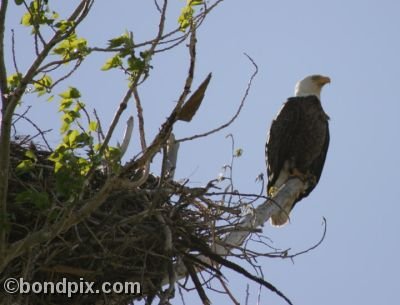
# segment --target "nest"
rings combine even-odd
[[[226,212],[219,206],[204,197],[205,188],[190,189],[180,183],[150,175],[140,187],[133,189],[122,186],[114,188],[108,193],[105,201],[94,211],[66,230],[58,232],[52,237],[45,241],[28,249],[11,261],[2,273],[0,281],[10,277],[18,278],[22,277],[29,282],[61,282],[64,278],[70,281],[79,282],[83,280],[96,282],[96,287],[105,282],[139,282],[142,289],[135,294],[73,294],[70,299],[64,294],[49,294],[9,295],[4,300],[29,304],[123,304],[138,298],[152,298],[163,294],[163,280],[169,276],[173,264],[184,261],[189,270],[208,269],[195,258],[206,249],[229,228],[225,222],[224,226],[216,226]],[[48,160],[50,152],[33,144],[27,145],[12,143],[8,206],[9,221],[8,242],[14,244],[40,230],[54,227],[54,224],[62,222],[72,213],[77,213],[84,204],[100,190],[108,178],[104,171],[99,170],[94,173],[91,184],[87,187],[83,197],[78,200],[63,198],[62,193],[55,191],[59,188],[52,162]],[[28,148],[36,157],[35,164],[27,172],[15,170],[25,158]],[[231,209],[228,214],[231,220],[239,217],[238,209]],[[31,194],[31,198],[20,194]],[[135,172],[130,179],[135,179]]]

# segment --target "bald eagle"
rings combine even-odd
[[[298,201],[309,195],[319,181],[325,161],[329,144],[329,129],[328,122],[329,118],[323,109],[320,100],[321,89],[325,84],[330,83],[330,78],[322,75],[311,75],[298,82],[295,88],[295,96],[289,98],[284,104],[277,116],[273,121],[270,128],[268,139],[266,145],[266,158],[268,178],[267,192],[270,197],[276,194],[283,185],[292,177],[296,177],[302,180],[306,186],[304,192],[299,195],[293,202],[289,203],[271,216],[270,221],[273,226],[282,226],[288,221],[290,212]]]

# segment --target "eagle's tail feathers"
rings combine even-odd
[[[270,217],[270,222],[272,226],[279,227],[284,226],[289,220],[289,214],[292,208],[293,203],[289,203]]]

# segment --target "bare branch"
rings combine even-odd
[[[306,186],[304,182],[297,178],[291,179],[275,194],[273,198],[265,200],[265,202],[260,205],[251,213],[247,214],[241,222],[236,226],[236,230],[227,234],[221,243],[217,243],[212,246],[213,253],[218,256],[226,256],[231,254],[231,250],[243,244],[246,239],[253,231],[267,222],[271,215],[279,210],[288,202],[292,202],[298,198],[299,194],[303,192]],[[187,272],[185,265],[181,264],[175,266],[178,280],[186,276]],[[210,265],[213,260],[219,258],[212,256],[199,255],[198,259]],[[272,285],[268,288],[277,293],[282,297],[291,305],[290,301]],[[163,280],[164,284],[166,279]]]
[[[326,217],[323,217],[323,221],[322,226],[323,224],[324,228],[322,236],[318,242],[316,244],[309,248],[303,251],[301,251],[291,255],[285,255],[284,258],[288,258],[292,259],[297,256],[307,253],[313,250],[319,246],[323,241],[325,238],[327,230],[327,222],[325,218]]]
[[[191,28],[191,33],[189,47],[190,59],[190,63],[188,73],[183,90],[180,96],[176,105],[170,115],[164,123],[161,129],[158,134],[155,138],[150,146],[144,151],[142,156],[136,161],[126,165],[123,171],[123,174],[132,171],[133,168],[140,168],[144,164],[153,158],[153,157],[167,141],[172,130],[172,128],[177,119],[180,110],[190,91],[191,86],[193,81],[195,66],[196,54],[196,28],[193,24]]]
[[[12,55],[14,68],[17,74],[19,74],[20,73],[18,67],[16,58],[15,43],[15,34],[14,29],[11,30],[12,34]]]
[[[16,113],[13,115],[15,115],[19,118],[17,119],[21,118],[27,121],[28,122],[37,130],[38,134],[39,135],[43,138],[42,139],[46,145],[47,149],[50,151],[52,151],[52,149],[47,140],[46,141],[45,133],[49,132],[53,129],[42,131],[37,124],[36,124],[24,114],[21,115]],[[33,136],[28,140],[32,140],[32,139],[37,136]],[[28,109],[29,111],[29,108]]]
[[[142,151],[144,151],[147,147],[145,135],[144,120],[143,113],[143,109],[141,103],[140,96],[139,96],[137,88],[134,88],[133,93],[135,99],[137,112],[139,129],[140,140]]]
[[[169,299],[173,297],[175,290],[176,276],[172,261],[171,259],[168,263],[169,286],[160,299],[160,304],[166,304]],[[164,250],[166,254],[167,254],[169,258],[173,250],[173,235],[165,219],[164,218],[161,214],[162,213],[158,213],[157,212],[156,217],[161,224],[163,225],[163,229],[165,238]]]
[[[1,97],[3,105],[3,111],[4,111],[7,98],[5,97],[8,93],[7,82],[7,72],[5,64],[4,42],[5,22],[6,15],[8,4],[8,0],[2,0],[0,6],[0,85]]]
[[[115,114],[111,124],[99,151],[100,157],[104,152],[107,147],[110,140],[119,121],[122,114],[127,107],[128,102],[133,93],[137,87],[140,79],[143,74],[143,71],[140,71],[135,77],[133,81],[121,102],[117,111]],[[165,0],[164,3],[162,13],[160,18],[159,29],[157,36],[154,40],[149,51],[150,54],[153,54],[154,50],[162,36],[164,28],[166,11],[167,5],[167,0]],[[87,179],[91,179],[90,178],[95,168],[94,167],[87,173]],[[142,165],[144,165],[147,161],[146,159]]]
[[[171,132],[170,136],[167,142],[166,152],[165,171],[165,172],[169,179],[173,179],[174,177],[177,162],[177,158],[179,147],[179,143],[176,142],[174,134]]]
[[[227,285],[223,279],[219,277],[218,278],[218,279],[220,282],[223,288],[231,300],[234,305],[240,305],[240,302],[238,302],[232,293],[229,289]]]
[[[9,151],[9,140],[11,129],[11,117],[7,123],[7,128],[3,128],[4,122],[4,118],[0,116],[1,127],[0,132],[0,145],[3,151],[3,145],[6,145],[4,154],[0,153],[0,256],[2,256],[7,247],[6,242],[6,226],[7,204],[8,173]],[[0,86],[2,105],[2,111],[1,115],[3,116],[5,112],[9,99],[9,92],[7,84],[7,73],[5,64],[4,41],[5,22],[8,0],[4,0],[1,2],[0,13]]]
[[[121,158],[125,153],[129,145],[131,138],[132,138],[133,124],[134,123],[133,116],[130,116],[126,124],[126,128],[124,134],[122,143],[119,146],[121,153]]]

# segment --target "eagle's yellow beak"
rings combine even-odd
[[[326,76],[319,76],[317,82],[322,86],[326,84],[331,82],[330,78]]]

